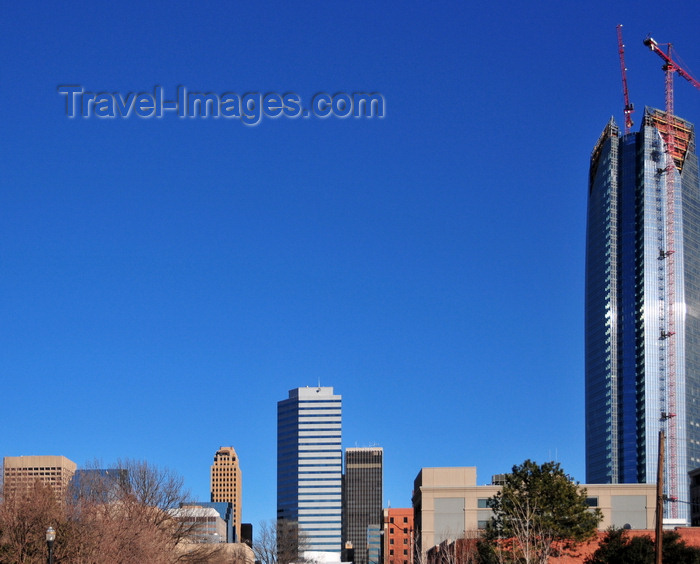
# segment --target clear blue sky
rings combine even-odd
[[[136,3],[4,3],[1,26],[0,150],[0,455],[62,454],[79,463],[135,457],[179,471],[196,498],[208,498],[209,467],[218,446],[234,445],[243,469],[243,520],[256,524],[275,515],[276,404],[292,388],[322,382],[344,396],[343,445],[385,448],[385,504],[408,507],[414,478],[423,466],[477,465],[480,484],[526,459],[558,459],[575,478],[584,481],[583,294],[586,194],[589,153],[611,114],[622,124],[622,98],[615,26],[624,23],[631,96],[640,119],[644,105],[663,106],[662,61],[641,44],[649,31],[660,42],[672,41],[691,70],[700,71],[700,6],[696,1],[660,2],[477,2]],[[225,119],[68,119],[58,85],[78,84],[87,90],[126,93],[178,88],[215,92],[297,92],[306,102],[317,92],[382,92],[386,101],[385,119],[265,119],[255,128]],[[700,125],[700,92],[676,78],[676,113]]]

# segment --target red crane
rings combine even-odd
[[[647,37],[643,43],[664,60],[666,109],[664,116],[657,116],[655,120],[666,146],[666,167],[658,170],[659,174],[665,174],[666,186],[665,249],[660,249],[660,259],[666,261],[665,307],[660,307],[660,359],[662,363],[660,377],[666,379],[667,392],[661,418],[666,423],[668,431],[668,450],[666,462],[668,469],[668,499],[674,501],[678,499],[677,437],[679,425],[676,416],[676,389],[677,385],[676,366],[675,309],[676,292],[675,269],[675,185],[676,171],[682,168],[689,138],[687,129],[683,125],[683,121],[674,116],[673,76],[676,72],[700,90],[700,83],[676,62],[672,57],[672,45],[667,43],[667,52],[664,52],[653,38]],[[678,518],[677,504],[673,503],[669,508],[669,517]],[[685,469],[680,469],[681,474],[685,477]]]
[[[660,44],[656,42],[653,38],[647,37],[644,41],[644,45],[648,46],[651,50],[661,57],[666,62],[662,69],[671,75],[676,72],[697,88],[700,89],[700,82],[694,78],[691,74],[680,66],[681,65],[672,59],[672,44],[662,44],[667,46],[667,54],[660,48]],[[672,82],[670,93],[672,98],[673,91]],[[671,99],[671,105],[673,105],[673,101]],[[667,89],[667,97],[669,93]]]
[[[631,115],[634,111],[634,105],[630,102],[629,98],[626,74],[627,69],[625,65],[624,56],[624,44],[622,38],[622,24],[617,25],[618,48],[620,63],[624,98],[625,134],[630,133],[633,123]]]

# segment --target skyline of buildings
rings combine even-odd
[[[700,464],[700,197],[694,126],[676,116],[670,121],[662,111],[646,107],[640,131],[623,135],[611,117],[593,150],[590,163],[586,249],[585,322],[586,476],[587,483],[656,483],[659,431],[664,429],[667,439],[665,463],[665,492],[668,497],[688,501],[688,472]],[[666,508],[666,517],[688,521],[688,503],[669,503]]]
[[[424,560],[432,547],[463,538],[477,538],[493,515],[487,501],[499,491],[503,483],[504,474],[493,475],[489,485],[477,485],[476,467],[422,467],[414,481],[411,508],[383,508],[383,447],[346,448],[342,465],[342,396],[334,393],[333,388],[307,387],[290,390],[288,399],[278,402],[278,440],[280,477],[295,476],[298,523],[304,534],[301,551],[333,552],[340,559],[340,551],[319,548],[331,535],[351,544],[353,563],[358,564],[408,564]],[[601,531],[611,526],[643,530],[652,529],[656,502],[655,484],[638,483],[622,484],[591,483],[580,486],[587,489],[587,505],[601,509],[603,520],[598,527]],[[213,501],[208,503],[185,503],[170,512],[173,517],[193,525],[192,537],[195,542],[241,542],[240,537],[231,538],[233,502]],[[211,498],[231,496],[233,490],[240,498],[241,490],[239,460],[234,447],[220,447],[215,453],[211,471]],[[5,457],[5,476],[48,477],[55,483],[61,482],[50,469],[75,464],[64,457]],[[125,470],[73,470],[70,476],[123,478]],[[339,491],[329,480],[328,474],[339,466],[342,478]],[[337,520],[334,512],[337,491],[342,492],[341,512]],[[13,472],[12,467],[22,469],[22,473]]]
[[[289,398],[278,402],[277,439],[277,518],[296,523],[304,536],[304,550],[341,553],[342,546],[342,396],[334,394],[333,387],[300,387],[289,391]]]
[[[379,447],[345,448],[345,470],[343,482],[343,543],[351,542],[354,553],[354,564],[378,564],[381,551],[381,541],[383,498],[383,449]]]

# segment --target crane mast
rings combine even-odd
[[[676,172],[681,170],[686,147],[683,138],[679,145],[676,141],[676,134],[680,121],[675,118],[674,109],[673,80],[674,72],[678,74],[700,89],[700,83],[672,59],[672,47],[669,43],[665,53],[654,39],[647,37],[643,43],[664,60],[663,69],[665,73],[665,117],[658,121],[659,130],[665,142],[666,166],[657,170],[658,176],[665,175],[666,185],[665,248],[660,249],[659,259],[665,261],[666,269],[662,304],[659,312],[661,351],[661,356],[665,356],[665,366],[661,366],[661,377],[666,379],[666,397],[661,399],[661,420],[666,423],[668,434],[668,448],[666,461],[668,482],[668,500],[678,501],[678,439],[679,423],[676,416],[677,401],[676,390],[678,386],[676,364],[675,312],[676,290],[675,263],[675,188]],[[670,518],[678,518],[678,505],[671,502],[668,513]]]

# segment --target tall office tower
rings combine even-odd
[[[4,492],[5,496],[28,491],[37,480],[52,488],[58,500],[64,500],[71,479],[77,468],[76,464],[64,456],[30,456],[4,457]]]
[[[381,550],[381,538],[379,532],[382,528],[382,504],[383,448],[347,448],[345,454],[345,471],[343,487],[343,542],[351,542],[354,550],[355,564],[378,564]]]
[[[646,107],[640,132],[621,135],[613,119],[607,124],[592,153],[589,177],[586,265],[585,315],[586,401],[586,482],[591,483],[656,483],[659,431],[664,429],[667,439],[664,465],[666,494],[688,502],[688,471],[700,465],[700,191],[693,125],[679,118],[668,119],[665,112]],[[688,520],[688,503],[666,503],[666,517]],[[673,152],[667,150],[666,139],[673,139]]]
[[[241,534],[241,472],[238,458],[233,447],[222,447],[216,452],[211,470],[211,502],[225,502],[231,504],[233,522],[231,526],[235,536],[235,542],[240,542]]]
[[[298,545],[303,550],[341,553],[342,479],[341,412],[341,396],[333,394],[333,387],[307,387],[290,390],[288,399],[278,402],[277,489],[277,515],[279,519],[298,524],[303,539]]]

